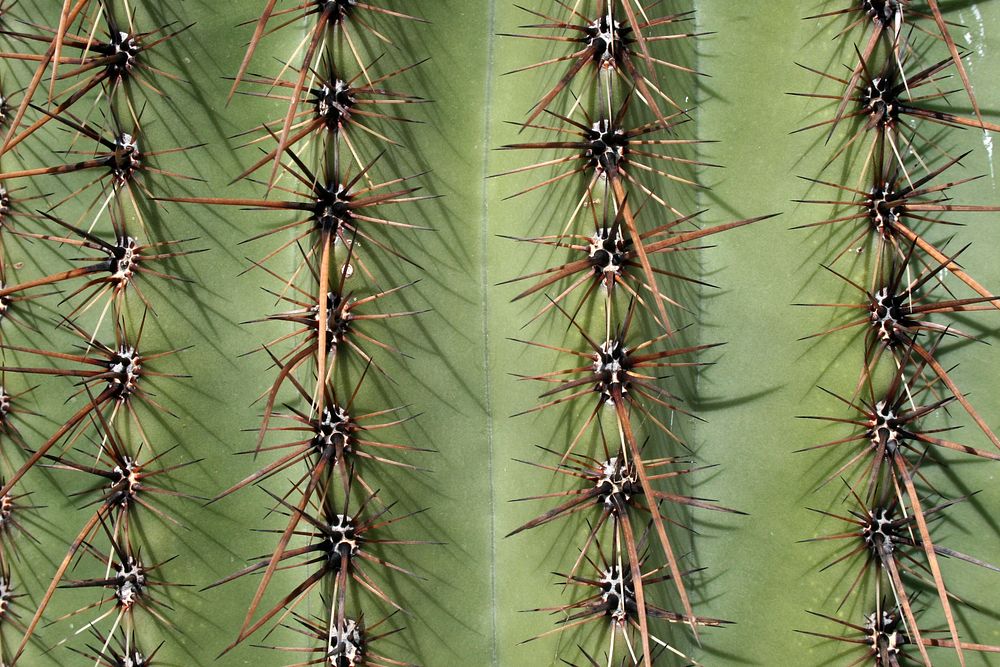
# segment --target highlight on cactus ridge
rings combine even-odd
[[[1000,451],[995,393],[1000,272],[990,252],[1000,240],[995,149],[1000,3],[927,0],[814,0],[799,7],[706,0],[187,0],[0,0],[0,667],[321,666],[325,667],[766,665],[995,665],[1000,649],[993,592],[1000,576],[995,474]]]

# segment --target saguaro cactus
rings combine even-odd
[[[808,6],[699,0],[226,0],[169,4],[142,0],[20,0],[0,3],[0,666],[349,665],[994,665],[1000,657],[992,591],[998,587],[997,468],[1000,452],[995,347],[999,284],[995,145],[1000,8],[994,3],[816,1]]]

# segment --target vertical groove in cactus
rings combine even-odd
[[[850,425],[793,419],[814,414],[853,420],[857,414],[819,388],[849,397],[857,384],[864,343],[851,331],[797,341],[847,321],[831,310],[790,304],[858,301],[859,293],[819,266],[844,253],[831,268],[864,282],[875,249],[851,226],[788,230],[858,210],[798,202],[840,197],[816,179],[869,191],[860,145],[824,166],[858,127],[851,105],[828,144],[827,129],[789,133],[831,117],[838,103],[784,93],[839,94],[844,87],[794,63],[847,80],[871,33],[868,14],[802,18],[863,4],[845,0],[759,5],[718,0],[613,1],[621,22],[680,14],[650,33],[695,32],[698,37],[633,43],[635,67],[616,82],[610,110],[628,103],[625,125],[665,122],[672,128],[649,138],[701,142],[647,146],[693,162],[669,162],[671,177],[635,169],[666,206],[629,181],[580,200],[585,173],[512,199],[505,198],[568,169],[561,164],[495,178],[489,176],[572,154],[578,147],[496,151],[499,146],[579,138],[517,124],[591,132],[531,107],[557,84],[570,62],[505,76],[505,72],[569,52],[567,43],[517,39],[505,33],[569,35],[580,31],[519,27],[549,21],[502,0],[311,2],[249,0],[167,3],[130,0],[0,1],[0,131],[9,146],[1,157],[0,472],[13,504],[0,503],[0,662],[9,666],[75,535],[88,534],[16,665],[110,664],[139,650],[150,665],[414,664],[419,665],[644,665],[642,634],[636,628],[630,653],[619,634],[612,660],[606,619],[524,643],[559,626],[560,616],[523,610],[573,604],[594,587],[563,585],[601,512],[595,507],[504,537],[567,499],[511,500],[606,484],[612,476],[593,425],[574,446],[579,478],[552,471],[597,404],[595,392],[534,414],[544,383],[517,379],[579,366],[589,384],[592,362],[508,338],[587,353],[627,318],[630,297],[619,285],[609,319],[600,287],[576,310],[595,265],[566,267],[560,281],[507,281],[589,255],[595,218],[642,231],[706,210],[675,228],[696,251],[648,255],[652,265],[692,279],[658,274],[666,298],[637,304],[626,347],[680,328],[648,350],[690,350],[661,361],[702,363],[650,372],[683,403],[624,417],[608,406],[597,411],[613,454],[630,428],[647,464],[673,454],[677,463],[648,470],[666,473],[663,530],[683,571],[693,614],[734,623],[706,629],[647,617],[654,664],[859,664],[881,664],[852,645],[802,632],[854,638],[865,623],[880,597],[868,586],[837,608],[857,571],[855,564],[818,571],[844,552],[845,541],[798,543],[854,527],[806,508],[844,515],[858,504],[845,490],[839,449],[792,452],[852,434]],[[966,665],[996,665],[1000,642],[992,599],[998,575],[960,556],[998,563],[996,447],[958,400],[919,421],[983,455],[931,446],[948,465],[924,464],[912,477],[924,512],[967,494],[928,525],[948,589],[977,608],[951,600]],[[969,180],[948,189],[949,205],[997,207],[994,137],[972,126],[997,123],[998,6],[981,2],[913,2],[902,18],[920,26],[921,62],[953,73],[930,86],[956,92],[923,103],[956,125],[913,140],[932,170],[947,166],[930,184]],[[326,516],[301,531],[360,541],[355,557],[387,599],[354,583],[337,620],[334,564],[290,613],[278,603],[322,564],[277,570],[248,626],[276,614],[234,647],[261,579],[259,572],[206,588],[269,557],[289,523],[289,504],[300,500],[307,463],[297,457],[258,484],[241,481],[296,449],[269,449],[294,440],[317,419],[328,434],[343,426],[343,406],[360,386],[349,413],[358,416],[369,450],[417,469],[359,458],[346,510],[340,469],[322,481],[331,493]],[[321,361],[307,348],[264,419],[277,362],[315,338],[313,305],[334,308],[349,301],[317,299],[323,277],[338,285],[349,235],[333,250],[328,275],[299,266],[321,235],[307,226],[259,236],[300,218],[275,202],[309,199],[289,170],[320,175],[337,154],[341,162],[374,163],[357,184],[390,182],[400,198],[436,197],[372,208],[370,214],[422,228],[376,231],[403,258],[363,238],[346,286],[354,301],[358,347]],[[943,276],[937,299],[989,298],[1000,286],[993,210],[912,210],[964,224],[951,228],[912,220],[927,237],[914,253],[938,264],[971,243]],[[987,428],[997,430],[995,313],[931,314],[994,346],[951,340],[932,350]],[[933,584],[913,604],[934,665],[961,664]],[[603,110],[589,64],[550,99],[549,110],[576,120]],[[350,102],[408,120],[358,116],[328,154],[303,136],[285,141],[284,166],[276,167],[277,138],[328,132]],[[659,532],[640,511],[630,513],[630,531],[648,538],[646,569],[667,568]],[[517,3],[557,19],[595,13],[597,0]],[[643,586],[645,602],[680,615],[686,613],[670,580]],[[54,34],[64,31],[56,81],[45,67],[27,107],[20,105]],[[119,325],[109,290],[127,271],[129,253],[142,255]],[[74,192],[102,173],[105,180],[138,178],[135,196]],[[523,241],[560,233],[581,201],[576,249]],[[304,58],[314,62],[301,118],[288,112]],[[354,21],[350,44],[335,27],[314,50],[309,40],[321,18]],[[108,566],[98,556],[128,534],[147,579],[131,574],[126,544]],[[99,95],[129,61],[151,64],[130,87]],[[119,604],[138,595],[170,605],[136,610],[134,638]],[[18,471],[74,414],[79,421],[20,478]],[[38,169],[94,158],[118,161],[60,176]],[[142,406],[128,344],[142,328],[138,386],[156,393]],[[939,5],[964,68],[960,73],[932,15]],[[333,370],[329,392],[313,407],[317,365]],[[119,515],[125,498],[147,498],[151,507],[133,504],[128,525],[93,517]],[[276,12],[248,60],[246,45],[268,7]],[[647,71],[640,58],[646,50],[679,66]],[[629,544],[615,545],[605,524],[600,549],[630,558]],[[100,50],[73,52],[95,24]],[[89,367],[109,369],[86,389],[78,384]],[[892,384],[888,357],[876,379],[877,392]],[[82,251],[71,242],[85,231],[101,239]],[[919,108],[902,123],[934,128]],[[363,560],[375,554],[416,576]],[[642,481],[625,477],[622,486],[641,498]],[[334,189],[327,202],[334,218],[344,202]],[[68,271],[95,260],[115,269]],[[578,279],[581,286],[554,306],[550,302]],[[633,256],[634,277],[644,280],[645,261]],[[427,20],[371,13],[374,6]],[[912,642],[904,664],[922,664]],[[136,44],[121,37],[159,29]],[[95,85],[75,101],[71,85]],[[867,3],[873,11],[891,11],[896,3]],[[608,346],[602,370],[620,360]],[[346,641],[329,657],[331,634]],[[690,451],[654,425],[658,418]],[[581,562],[585,578],[605,569]],[[427,451],[376,448],[375,441]],[[355,658],[365,636],[368,663]],[[375,527],[346,521],[363,513]],[[347,87],[314,85],[329,76]],[[363,106],[389,96],[400,104]],[[902,476],[898,495],[912,508]],[[121,28],[103,32],[110,15]],[[311,544],[303,533],[289,547]]]

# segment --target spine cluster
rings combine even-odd
[[[180,527],[162,501],[187,496],[172,489],[171,475],[191,463],[173,453],[171,444],[148,438],[145,425],[170,414],[164,386],[172,382],[175,350],[155,348],[143,336],[156,315],[157,301],[178,293],[177,259],[193,252],[189,242],[170,239],[169,221],[153,200],[153,186],[185,177],[163,168],[168,156],[190,147],[152,147],[142,119],[171,107],[161,88],[176,77],[162,47],[188,28],[182,24],[148,25],[149,16],[134,3],[79,0],[48,6],[41,16],[25,16],[23,7],[6,2],[0,16],[1,56],[17,76],[3,78],[8,97],[0,94],[3,168],[0,178],[0,321],[3,353],[0,422],[4,437],[0,502],[0,563],[0,664],[31,664],[49,650],[63,663],[66,647],[99,666],[150,665],[170,621],[167,595],[170,554],[147,538],[150,527]],[[40,468],[49,468],[80,530],[58,536],[58,552],[39,552],[57,522],[55,504],[34,491],[45,484]],[[44,592],[25,591],[17,574],[27,569],[40,577],[52,576]],[[42,415],[30,408],[35,397],[46,407],[63,403],[65,408]],[[55,597],[68,614],[46,613]],[[161,323],[166,338],[174,334],[170,323]]]
[[[666,45],[694,41],[694,12],[667,14],[661,3],[616,0],[524,9],[534,22],[514,37],[550,41],[557,53],[517,71],[561,70],[519,127],[524,136],[537,135],[539,140],[505,145],[503,149],[543,154],[540,161],[504,172],[511,179],[542,173],[513,196],[539,191],[568,204],[564,214],[526,221],[534,236],[514,238],[517,242],[552,250],[559,259],[544,268],[508,281],[528,285],[514,300],[531,297],[540,303],[530,322],[547,315],[563,322],[569,340],[525,343],[557,353],[568,362],[554,371],[521,376],[544,387],[540,403],[525,414],[565,408],[574,427],[568,442],[546,442],[541,450],[546,459],[528,462],[571,482],[567,490],[524,499],[548,503],[552,507],[513,531],[512,535],[559,520],[575,522],[578,559],[560,576],[577,594],[566,604],[538,609],[559,614],[556,628],[539,634],[535,639],[593,624],[608,628],[604,649],[581,649],[586,664],[643,664],[692,658],[666,632],[670,625],[687,625],[696,638],[702,628],[722,625],[725,621],[695,615],[686,580],[695,567],[683,557],[677,534],[689,509],[735,511],[683,491],[683,481],[697,470],[675,417],[694,417],[663,378],[701,364],[698,354],[716,346],[685,344],[684,319],[698,310],[681,295],[706,286],[681,258],[703,247],[705,238],[764,219],[756,218],[700,227],[688,201],[702,163],[693,155],[699,140],[688,138],[695,112],[683,103],[693,84],[685,80],[682,90],[665,83],[667,71],[694,78],[683,54],[671,61]]]
[[[1000,457],[1000,440],[957,383],[962,370],[942,360],[943,347],[977,339],[955,316],[988,317],[1000,307],[1000,298],[974,279],[959,259],[966,249],[952,225],[971,213],[999,211],[1000,207],[963,203],[959,186],[975,178],[957,173],[968,153],[950,154],[940,140],[940,128],[1000,130],[982,117],[963,59],[937,1],[930,0],[925,11],[900,0],[865,1],[848,8],[834,7],[813,19],[847,18],[847,29],[838,26],[852,60],[844,75],[805,68],[823,78],[820,91],[803,95],[828,102],[834,113],[806,128],[824,131],[832,154],[825,166],[837,164],[852,181],[836,183],[832,177],[809,178],[813,189],[823,193],[803,202],[835,208],[822,219],[800,227],[823,230],[845,246],[824,266],[849,296],[834,304],[810,304],[848,314],[818,336],[856,334],[863,368],[856,385],[837,395],[839,412],[819,418],[839,428],[836,439],[808,448],[841,458],[824,482],[846,500],[846,511],[822,512],[837,529],[813,540],[845,545],[831,566],[858,568],[843,577],[848,584],[837,610],[863,608],[863,615],[843,619],[840,615],[819,615],[842,628],[842,634],[807,633],[857,646],[856,665],[932,664],[933,649],[948,649],[963,666],[970,652],[999,652],[1000,648],[973,643],[960,632],[961,608],[977,601],[946,586],[948,568],[995,566],[942,545],[934,526],[948,508],[969,498],[954,467],[952,481],[942,485],[940,472],[963,458],[993,466]],[[944,420],[946,410],[976,426],[962,437]],[[973,111],[971,116],[952,109],[963,88]],[[942,625],[930,626],[921,613],[944,619]],[[954,357],[971,351],[961,343]],[[917,601],[917,590],[931,590]],[[954,136],[968,138],[969,129]]]
[[[418,62],[388,67],[402,52],[390,39],[396,29],[422,21],[386,3],[327,0],[284,10],[267,1],[253,24],[253,35],[230,92],[281,101],[282,113],[239,135],[253,162],[232,180],[251,184],[260,194],[254,198],[172,198],[175,202],[237,207],[251,211],[250,224],[264,229],[247,240],[261,251],[249,267],[278,308],[254,321],[284,326],[280,334],[257,349],[274,370],[259,400],[264,413],[249,453],[261,467],[216,496],[214,502],[255,486],[274,514],[282,519],[271,554],[211,585],[210,589],[247,576],[257,586],[237,636],[224,653],[249,640],[271,641],[272,630],[281,625],[307,637],[312,647],[268,645],[296,656],[310,655],[308,664],[347,666],[407,664],[385,656],[378,640],[401,630],[390,617],[402,609],[386,586],[390,574],[413,575],[398,563],[400,547],[429,543],[396,535],[416,511],[400,515],[392,487],[380,490],[381,484],[418,471],[410,456],[426,450],[400,442],[401,426],[412,418],[404,406],[373,405],[369,384],[389,381],[385,362],[401,355],[386,339],[388,326],[396,319],[420,314],[398,306],[414,283],[400,283],[401,265],[417,266],[397,242],[419,226],[408,221],[411,205],[429,197],[418,194],[417,175],[399,173],[394,151],[406,108],[425,100],[395,87]],[[288,55],[275,62],[256,53],[275,33],[288,36]],[[293,572],[294,583],[288,586],[278,572]]]

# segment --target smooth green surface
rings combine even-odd
[[[413,358],[384,360],[396,383],[376,382],[363,397],[367,407],[409,404],[421,417],[393,437],[439,451],[416,461],[434,471],[375,476],[405,512],[429,506],[430,512],[399,528],[402,537],[447,541],[446,546],[392,549],[393,559],[427,579],[390,578],[388,587],[411,613],[395,617],[407,630],[389,640],[388,655],[430,666],[549,665],[577,657],[577,636],[519,646],[519,642],[550,628],[552,618],[520,611],[566,600],[551,571],[568,567],[581,525],[572,521],[506,540],[502,536],[541,509],[511,504],[510,499],[555,489],[549,476],[511,460],[533,456],[533,445],[562,446],[571,431],[559,415],[508,417],[533,405],[537,391],[509,375],[562,368],[551,353],[525,350],[508,336],[556,342],[566,333],[557,318],[520,330],[542,302],[508,303],[516,289],[494,285],[547,262],[550,257],[495,235],[543,234],[563,224],[568,191],[502,201],[530,178],[486,181],[483,176],[527,163],[531,156],[493,153],[491,149],[518,138],[512,126],[544,90],[542,76],[499,76],[547,51],[494,33],[513,31],[525,15],[505,0],[427,0],[412,4],[432,25],[396,24],[386,60],[400,65],[432,57],[397,86],[436,101],[409,113],[425,123],[408,127],[386,166],[404,173],[432,168],[421,184],[444,199],[419,204],[418,222],[438,231],[395,237],[426,270],[386,266],[393,283],[424,278],[404,299],[412,308],[434,308],[416,320],[393,320],[391,339]],[[701,460],[721,467],[697,477],[698,493],[751,513],[742,519],[695,513],[691,561],[709,568],[693,585],[697,611],[737,622],[730,628],[705,633],[703,648],[691,648],[681,632],[675,639],[706,665],[841,664],[838,647],[792,633],[794,629],[829,630],[804,610],[832,613],[846,584],[839,570],[817,573],[832,549],[795,542],[834,528],[803,508],[839,505],[837,490],[810,491],[834,467],[833,458],[791,451],[833,437],[834,429],[794,420],[795,414],[835,414],[838,407],[814,387],[850,391],[860,364],[858,341],[839,336],[820,343],[795,340],[826,325],[826,314],[794,308],[790,303],[829,299],[840,286],[817,265],[839,249],[841,241],[786,228],[822,217],[823,207],[794,206],[789,200],[811,194],[796,175],[815,176],[829,152],[816,133],[791,136],[787,132],[808,122],[818,103],[783,94],[814,89],[815,79],[792,62],[821,67],[851,60],[851,53],[834,56],[837,23],[802,22],[799,18],[831,3],[696,1],[699,29],[718,33],[698,41],[697,67],[710,75],[695,94],[690,77],[669,75],[663,81],[699,103],[696,136],[721,141],[704,149],[705,159],[726,165],[703,176],[713,189],[688,207],[711,207],[704,224],[783,210],[785,216],[722,236],[699,258],[701,274],[722,288],[703,294],[691,334],[706,342],[729,341],[713,366],[685,377],[684,395],[705,423],[680,425]],[[161,383],[158,393],[179,417],[148,428],[152,441],[182,444],[175,456],[205,459],[183,473],[181,489],[210,497],[254,468],[251,460],[233,455],[252,446],[260,406],[250,405],[273,377],[262,354],[236,358],[281,330],[236,324],[271,312],[273,299],[258,289],[267,277],[259,272],[238,275],[267,245],[237,245],[280,217],[170,204],[159,215],[161,238],[201,237],[194,245],[212,250],[178,263],[197,286],[164,290],[151,297],[159,315],[148,338],[151,349],[194,344],[171,370],[192,373],[193,379]],[[190,85],[169,83],[170,103],[151,96],[145,118],[158,149],[206,141],[210,147],[168,160],[168,168],[205,178],[208,184],[162,184],[170,195],[252,196],[260,189],[247,182],[226,186],[254,154],[226,138],[279,114],[280,105],[241,96],[225,107],[225,96],[251,29],[234,25],[255,16],[248,0],[188,1],[157,9],[165,21],[197,22],[158,63],[192,81]],[[250,530],[281,525],[263,516],[266,496],[251,488],[205,510],[196,502],[168,504],[189,530],[146,521],[147,548],[159,558],[180,555],[168,568],[170,579],[195,585],[172,593],[172,623],[161,657],[171,665],[287,665],[297,659],[245,646],[215,662],[214,657],[234,637],[256,584],[252,580],[200,594],[198,588],[241,567],[246,559],[268,551],[274,536]],[[975,503],[956,507],[937,529],[951,547],[997,561],[1000,533],[991,517],[1000,502],[995,464],[956,464],[966,490],[982,490]],[[29,477],[52,533],[16,567],[33,595],[43,588],[26,571],[46,578],[84,514],[62,495],[81,487],[61,473],[38,473]],[[984,110],[1000,109],[996,54],[1000,53],[1000,5],[961,2],[951,15],[973,39],[969,68]],[[1000,359],[994,347],[963,345],[946,354],[959,382],[995,429],[1000,427],[995,388]],[[975,241],[962,262],[984,285],[1000,286],[995,216],[967,216],[955,243]],[[988,609],[996,603],[997,576],[960,563],[945,562],[945,575],[957,593]],[[47,418],[30,438],[44,437],[67,412],[68,383],[47,379],[35,394]],[[980,132],[947,132],[943,144],[954,152],[976,149],[961,175],[992,172]],[[997,616],[968,611],[960,623],[977,641],[1000,643]],[[992,175],[956,191],[965,202],[986,204],[1000,201],[1000,188]],[[268,40],[256,63],[289,53],[301,33],[288,29]],[[25,666],[84,664],[62,647],[43,658],[35,647]],[[49,617],[84,604],[85,595],[61,594]],[[41,633],[46,646],[73,632],[64,622]],[[968,426],[961,438],[980,447],[989,444]],[[969,665],[996,665],[998,660],[969,655]],[[939,649],[934,664],[951,665],[955,658]],[[996,315],[984,312],[979,320],[996,332]],[[946,479],[945,492],[964,488]]]

